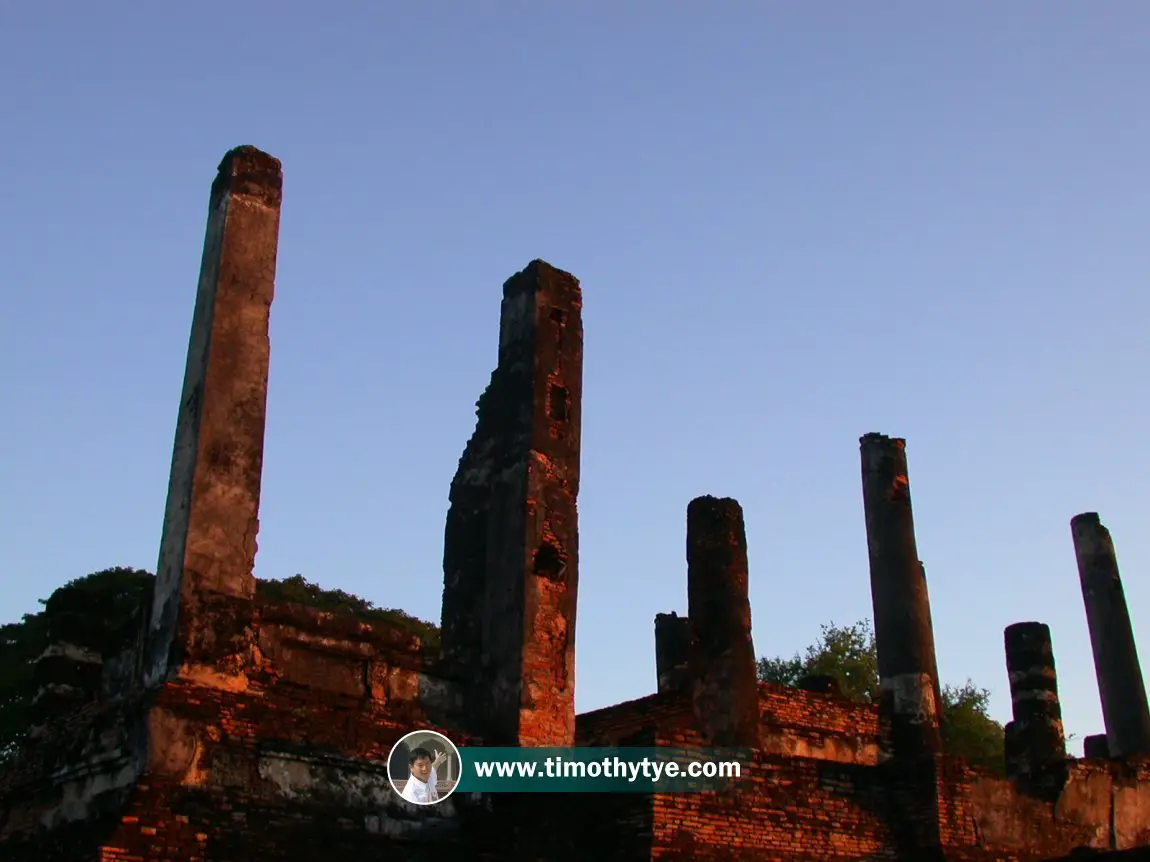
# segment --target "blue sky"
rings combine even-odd
[[[1068,524],[1077,512],[1097,510],[1114,533],[1144,661],[1150,661],[1150,447],[1145,393],[1148,248],[1150,9],[1143,2],[795,3],[771,2],[385,3],[275,4],[9,3],[0,14],[0,70],[5,132],[0,137],[0,405],[0,618],[13,620],[67,579],[115,564],[154,568],[210,182],[223,152],[250,143],[284,160],[285,182],[257,575],[306,577],[437,621],[447,490],[495,359],[501,282],[537,256],[578,275],[584,287],[585,375],[577,698],[581,712],[654,690],[653,614],[686,608],[685,507],[699,493],[737,497],[747,516],[755,645],[760,654],[790,654],[814,640],[822,623],[870,616],[857,438],[871,430],[907,438],[920,551],[928,567],[941,676],[990,687],[997,718],[1010,715],[1001,630],[1015,620],[1052,625],[1068,730],[1081,735],[1103,729]]]

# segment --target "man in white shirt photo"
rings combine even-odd
[[[438,752],[433,756],[431,752],[425,748],[417,747],[410,752],[409,759],[410,776],[401,793],[402,798],[414,804],[425,805],[439,801],[437,767],[441,765],[448,755],[442,751]]]

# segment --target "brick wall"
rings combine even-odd
[[[353,848],[364,844],[409,847],[418,859],[422,844],[455,844],[485,833],[472,822],[485,816],[485,800],[460,794],[429,810],[397,804],[387,778],[386,758],[394,742],[413,729],[441,730],[460,745],[478,742],[444,724],[458,705],[452,701],[457,682],[441,676],[417,639],[401,629],[364,623],[302,607],[257,602],[248,635],[249,657],[246,666],[196,670],[195,677],[171,680],[143,701],[91,705],[83,711],[61,718],[0,776],[6,811],[0,836],[14,847],[23,844],[30,859],[81,858],[64,837],[27,843],[22,837],[43,821],[66,827],[68,820],[112,807],[119,816],[92,825],[77,842],[98,841],[105,859],[220,859],[272,854],[274,859],[317,858],[306,848]],[[139,775],[124,791],[106,792],[99,764],[113,756]],[[66,786],[51,776],[69,761],[75,772],[96,774],[97,782],[72,781]]]
[[[730,793],[659,795],[652,800],[651,859],[766,860],[929,858],[964,860],[1050,860],[1076,852],[1150,844],[1150,771],[1137,761],[1071,761],[1062,793],[1053,801],[1030,795],[1014,783],[977,771],[956,757],[932,757],[911,764],[890,759],[889,730],[876,707],[853,703],[839,696],[759,685],[763,747],[755,753],[749,775]],[[689,697],[671,692],[640,699],[579,716],[579,743],[586,745],[703,745],[691,721]],[[934,851],[923,846],[936,835]]]
[[[634,860],[821,860],[923,858],[966,860],[1033,860],[1061,858],[1082,847],[1105,851],[1113,841],[1122,848],[1150,842],[1150,765],[1135,761],[1073,761],[1065,789],[1055,802],[1028,796],[1010,782],[979,773],[955,758],[938,757],[909,770],[888,758],[887,731],[877,709],[828,694],[759,686],[762,746],[733,792],[666,795],[455,796],[431,810],[395,804],[383,764],[392,743],[414,727],[440,728],[460,745],[480,743],[427,714],[441,709],[454,681],[433,676],[434,665],[408,633],[291,606],[259,604],[252,634],[256,657],[241,677],[170,681],[148,704],[104,703],[62,717],[16,768],[5,771],[5,860],[188,860],[364,858],[441,859],[444,852],[467,859]],[[579,745],[701,745],[687,693],[665,692],[578,716]],[[132,729],[125,722],[133,708],[145,720],[151,744],[142,776],[123,793],[92,794],[89,819],[68,823],[61,814],[66,794],[45,775],[70,762],[74,773],[112,751],[130,762]],[[933,856],[916,853],[914,820],[936,818],[944,849]],[[53,829],[26,837],[38,818],[58,817]],[[913,795],[929,781],[938,792]]]
[[[1056,799],[1048,800],[1022,792],[1015,783],[979,773],[957,758],[942,758],[939,762],[940,816],[944,842],[956,853],[991,853],[990,858],[1051,859],[1085,848],[1101,851],[1112,848],[1125,849],[1150,843],[1150,761],[1070,760],[1065,783]],[[988,858],[975,855],[955,858]]]
[[[211,191],[203,261],[180,408],[155,589],[138,648],[117,658],[86,642],[84,628],[56,633],[58,652],[42,656],[38,679],[59,710],[34,729],[22,757],[0,765],[0,858],[6,862],[224,862],[364,859],[595,862],[658,860],[1035,860],[1150,843],[1150,764],[1144,761],[1070,761],[1039,794],[939,754],[938,681],[926,580],[914,537],[904,440],[871,434],[860,441],[883,709],[854,704],[836,695],[756,685],[743,514],[736,500],[700,497],[688,505],[688,618],[673,622],[659,648],[661,693],[575,717],[574,676],[583,343],[581,287],[573,276],[537,260],[504,284],[497,366],[477,406],[477,423],[452,483],[445,535],[442,660],[406,630],[261,600],[254,573],[282,173],[279,161],[248,146],[226,153]],[[387,779],[386,757],[394,742],[413,729],[439,729],[458,744],[697,746],[704,742],[754,747],[746,772],[728,792],[670,795],[454,795],[430,809],[399,803]],[[1141,674],[1128,669],[1102,687],[1120,701]],[[1033,680],[1028,692],[1057,690]],[[1044,751],[1060,752],[1058,732]]]

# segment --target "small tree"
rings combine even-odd
[[[803,676],[820,675],[836,678],[844,695],[859,702],[875,702],[879,689],[877,650],[874,632],[869,621],[863,620],[849,626],[823,625],[819,639],[801,655],[797,653],[791,658],[761,658],[758,663],[759,680],[794,687]],[[988,715],[990,692],[968,680],[963,686],[943,686],[941,693],[941,730],[947,752],[967,758],[972,764],[1000,773],[1004,770],[1004,729]]]
[[[948,752],[965,757],[973,764],[998,773],[1003,772],[1005,767],[1005,739],[1004,728],[989,716],[990,691],[979,687],[968,679],[964,685],[958,687],[947,685],[942,688],[942,727],[944,743]]]
[[[791,659],[773,658],[761,658],[758,663],[760,680],[794,687],[802,677],[816,675],[832,677],[837,681],[844,695],[854,700],[868,702],[873,701],[878,689],[877,653],[874,634],[868,622],[864,620],[849,626],[838,626],[833,623],[822,626],[819,640],[807,648],[804,655],[795,654]]]

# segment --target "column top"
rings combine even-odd
[[[738,518],[742,516],[742,510],[738,501],[732,498],[720,498],[709,495],[703,495],[690,501],[688,508],[688,518],[706,513],[727,518]]]
[[[1008,640],[1015,638],[1020,638],[1028,636],[1042,636],[1049,637],[1050,633],[1049,626],[1044,623],[1033,621],[1020,621],[1007,626],[1004,630],[1004,634]]]
[[[581,297],[581,293],[579,280],[571,273],[554,266],[541,259],[536,258],[529,262],[525,268],[509,278],[504,282],[503,289],[505,298],[513,294],[530,288],[524,280],[524,276],[530,276],[541,282],[550,277],[555,278],[556,286],[571,294],[570,299],[577,302]]]
[[[250,196],[262,199],[270,206],[278,206],[282,198],[282,166],[279,160],[253,146],[246,145],[231,149],[224,156],[219,165],[217,175],[212,187],[212,200],[217,200],[220,195],[227,193]]]
[[[1076,515],[1070,521],[1072,527],[1080,525],[1101,525],[1099,513],[1095,512],[1087,512]]]
[[[1008,626],[1004,630],[1004,645],[1009,666],[1016,657],[1036,651],[1046,654],[1052,653],[1052,640],[1049,626],[1043,623],[1030,621],[1016,623]]]
[[[906,442],[905,438],[893,437],[880,433],[875,432],[871,432],[861,436],[859,442],[861,447],[866,447],[872,445],[891,446],[899,448],[905,448]]]

